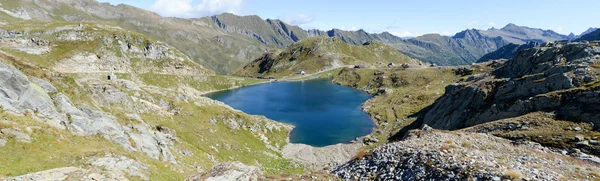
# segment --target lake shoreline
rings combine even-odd
[[[377,123],[373,116],[364,110],[364,104],[366,103],[375,97],[373,94],[369,94],[367,91],[348,86],[341,85],[331,81],[331,83],[367,93],[371,96],[371,97],[360,104],[361,111],[370,117],[368,119],[372,122],[373,126],[368,134],[355,138],[348,142],[344,143],[340,143],[324,146],[315,146],[299,143],[292,143],[290,139],[292,131],[288,132],[286,139],[286,143],[280,150],[284,157],[290,159],[297,161],[304,165],[311,170],[316,170],[331,166],[331,164],[337,165],[351,159],[358,151],[366,146],[361,140],[372,135],[377,130]],[[236,86],[225,89],[204,92],[202,95],[206,97],[212,93],[229,90],[258,85],[269,83],[286,82],[294,82],[315,80],[322,79],[327,79],[332,80],[333,77],[317,77],[314,76],[300,79],[291,78],[266,80],[257,83],[240,86]],[[318,159],[318,155],[327,155],[333,158],[338,158],[325,161]],[[293,129],[297,129],[295,125],[289,123],[285,123],[273,120],[274,121],[280,123],[291,125]],[[310,150],[308,151],[302,151],[300,150]]]
[[[315,79],[300,81],[282,81],[277,84],[250,86],[234,90],[227,90],[222,92],[205,95],[209,98],[220,101],[248,114],[264,115],[271,119],[284,123],[295,125],[297,127],[291,133],[290,139],[292,143],[301,143],[319,147],[323,147],[340,143],[355,143],[356,139],[372,134],[376,125],[368,114],[362,109],[364,103],[372,98],[372,94],[353,88],[333,83],[330,78]]]

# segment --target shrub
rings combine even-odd
[[[32,111],[27,110],[23,112],[23,114],[25,117],[29,117],[32,116]]]
[[[471,148],[472,146],[472,144],[468,142],[463,142],[461,145],[462,147],[467,148]]]
[[[521,177],[521,173],[520,173],[517,171],[513,169],[510,169],[505,172],[505,177],[506,177],[513,180],[520,179]]]
[[[356,161],[362,159],[365,155],[366,157],[367,152],[362,148],[354,155],[356,156],[353,156],[353,160],[355,160]]]
[[[66,115],[67,119],[69,122],[70,125],[72,122],[72,117],[70,113],[67,113]]]
[[[442,151],[446,150],[450,150],[451,148],[451,146],[449,145],[444,145],[439,149]]]

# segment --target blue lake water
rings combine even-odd
[[[291,82],[278,82],[262,84],[217,92],[207,95],[211,98],[225,103],[234,108],[250,114],[261,115],[280,122],[291,124],[295,126],[290,135],[290,142],[295,143],[300,143],[318,147],[342,143],[348,143],[355,138],[369,134],[374,126],[368,115],[361,110],[361,104],[372,97],[368,93],[351,88],[334,84],[326,79]]]

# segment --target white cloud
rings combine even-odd
[[[355,31],[360,30],[355,26],[347,27],[343,26],[345,27],[341,27],[340,29],[346,31]]]
[[[550,29],[558,33],[559,33],[565,34],[570,33],[565,31],[565,27],[563,26],[553,26],[555,27],[551,27]]]
[[[494,27],[492,26],[496,26],[496,23],[492,22],[489,22],[488,25]]]
[[[392,34],[399,37],[415,37],[421,34],[415,33],[414,33],[406,31],[402,31],[400,32],[389,32]]]
[[[243,5],[243,0],[202,0],[198,5],[194,5],[192,0],[155,0],[154,4],[148,9],[154,11],[163,16],[172,17],[192,18],[205,16],[209,16],[218,14],[226,12],[234,13],[238,13],[241,9]]]
[[[299,14],[295,16],[280,16],[279,19],[287,23],[294,25],[299,25],[308,23],[313,21],[313,17],[303,14]]]
[[[396,32],[389,32],[392,34],[399,37],[415,37],[420,36],[426,34],[439,34],[445,36],[452,36],[453,34],[453,33],[445,31],[443,32],[437,32],[437,31],[426,33],[411,32],[407,31],[398,31]]]
[[[430,32],[434,34],[439,34],[445,36],[449,36],[453,35],[453,33],[445,31],[441,32],[433,31],[435,32]]]
[[[477,26],[478,22],[479,21],[474,21],[469,23],[465,26],[470,29],[472,28],[475,28]]]

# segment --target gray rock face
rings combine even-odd
[[[150,173],[150,169],[148,166],[141,163],[135,160],[122,156],[118,157],[108,156],[107,157],[97,158],[90,160],[89,163],[94,166],[102,168],[108,171],[117,173],[117,175],[124,175],[124,173],[130,176],[142,178],[140,179],[145,180],[149,180],[148,176]]]
[[[24,74],[13,67],[0,62],[0,104],[4,109],[18,113],[32,112],[39,117],[46,118],[46,122],[50,125],[57,128],[63,128],[61,122],[64,122],[64,117],[59,114],[54,106],[53,102],[44,89],[37,85],[30,82]]]
[[[13,67],[0,62],[0,92],[2,92],[0,99],[0,104],[6,109],[12,110],[16,110],[14,106],[18,104],[19,99],[27,90],[31,89],[30,83],[25,75],[18,71]]]
[[[106,138],[124,147],[125,149],[133,151],[133,147],[130,145],[128,137],[120,124],[116,121],[114,117],[107,115],[103,113],[87,109],[82,109],[80,110],[74,107],[69,98],[62,94],[56,95],[57,104],[61,111],[70,117],[68,127],[72,132],[81,135],[90,135],[101,134]]]
[[[0,133],[8,136],[13,138],[17,141],[27,143],[31,143],[32,139],[29,135],[25,133],[15,129],[9,128],[5,128],[0,130]],[[6,143],[6,140],[4,140],[4,143]]]
[[[58,92],[56,88],[49,82],[43,79],[38,78],[34,77],[33,79],[32,77],[32,82],[38,85],[43,88],[46,92],[47,93],[53,93]]]
[[[168,146],[173,146],[174,139],[171,135],[160,132],[155,131],[151,128],[146,125],[139,124],[132,126],[136,131],[129,133],[130,138],[136,143],[136,149],[137,149],[145,153],[152,158],[157,159],[157,160],[161,158],[165,161],[169,161],[176,164],[175,158],[170,151]]]
[[[133,126],[136,132],[121,125],[114,116],[102,112],[84,108],[76,108],[69,98],[63,94],[59,93],[55,96],[54,100],[46,93],[58,91],[53,85],[43,79],[33,78],[35,84],[30,82],[24,74],[13,67],[0,62],[0,106],[6,110],[17,113],[32,114],[52,126],[63,129],[67,128],[72,132],[79,135],[100,135],[130,151],[140,151],[145,153],[152,158],[176,163],[175,157],[171,152],[169,148],[176,139],[172,135],[154,130],[147,124],[142,121],[137,125]],[[98,96],[108,103],[122,103],[128,96],[112,86],[98,84],[95,88],[100,90],[103,94]],[[29,135],[14,129],[2,129],[2,133],[22,142],[31,142]],[[130,142],[130,139],[137,143],[134,148]]]
[[[103,180],[107,181],[128,180],[131,178],[138,178],[142,180],[149,180],[148,176],[150,173],[149,167],[139,162],[123,156],[118,157],[106,156],[108,157],[94,158],[87,162],[93,167],[87,168],[65,167],[47,170],[10,178],[3,178],[2,181],[26,181],[35,180],[52,181],[75,180]]]
[[[83,180],[84,178],[88,179],[93,179],[89,177],[87,177],[92,175],[89,170],[85,170],[80,168],[72,167],[64,167],[62,168],[58,168],[24,175],[5,179],[7,181],[18,181],[35,180],[58,181],[66,180],[72,175],[82,175],[86,174],[88,176],[82,176],[83,178],[79,178]],[[102,177],[102,179],[107,179],[104,177]],[[77,179],[73,178],[71,179],[75,180]],[[99,177],[94,177],[97,178]]]
[[[600,109],[597,105],[600,100],[597,96],[600,92],[597,87],[587,87],[583,86],[596,79],[599,71],[590,65],[594,65],[600,55],[600,47],[590,45],[583,43],[572,43],[568,44],[551,44],[522,51],[514,57],[488,75],[446,87],[446,93],[436,101],[423,117],[424,123],[438,129],[457,129],[506,118],[514,117],[537,111],[555,111],[557,115],[576,120],[590,122],[600,126]]]
[[[69,119],[68,128],[73,132],[80,135],[92,135],[99,134],[112,141],[131,151],[140,151],[145,153],[150,157],[154,159],[160,159],[174,163],[176,163],[175,157],[174,157],[169,149],[169,146],[173,146],[173,143],[176,139],[171,135],[154,130],[148,125],[139,120],[140,124],[134,125],[130,127],[122,126],[114,117],[101,112],[85,109],[78,109],[73,105],[68,97],[62,94],[58,94],[55,99],[62,113],[68,115]],[[136,146],[134,148],[130,143],[129,139],[133,140]]]

